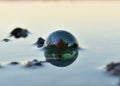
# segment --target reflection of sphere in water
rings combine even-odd
[[[57,49],[46,49],[45,51],[45,55],[47,62],[48,62],[56,66],[60,67],[64,67],[69,65],[73,63],[76,59],[78,55],[78,50],[76,49],[63,49],[57,50],[59,49],[55,50]]]
[[[72,48],[78,48],[78,43],[75,37],[70,33],[66,31],[58,30],[60,31],[56,31],[51,34],[47,39],[45,44],[46,48],[54,48],[59,49]]]

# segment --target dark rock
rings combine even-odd
[[[35,58],[32,62],[33,65],[36,66],[41,66],[42,65],[41,62],[36,59]]]
[[[38,66],[42,66],[41,62],[36,62],[32,65]]]
[[[120,62],[115,63],[111,62],[113,63],[108,64],[106,67],[107,72],[110,72],[115,75],[120,75]]]
[[[39,61],[36,59],[32,60],[34,61],[28,61],[28,64],[27,62],[26,67],[38,66],[42,66],[41,61]]]
[[[15,28],[10,34],[10,37],[13,36],[16,38],[22,38],[20,37],[26,38],[27,37],[29,32],[28,31],[28,30],[20,28],[21,27],[19,27]]]
[[[33,62],[38,62],[38,60],[36,59],[34,59]]]
[[[27,31],[29,30],[24,29],[23,31],[22,29],[21,35],[22,33],[22,37],[26,38],[27,37],[29,32]]]
[[[15,65],[19,64],[19,62],[12,62],[9,64]]]
[[[32,62],[28,61],[26,65],[24,66],[28,67],[32,67],[33,66]]]
[[[11,40],[6,38],[1,41],[8,42]]]
[[[45,40],[44,39],[40,37],[41,38],[38,38],[37,42],[34,44],[37,45],[38,48],[42,47],[44,44]]]

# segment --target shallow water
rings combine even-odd
[[[31,33],[29,37],[25,39],[21,38],[22,39],[17,39],[11,38],[12,41],[6,43],[2,41],[0,43],[0,63],[3,64],[3,68],[0,69],[0,86],[41,86],[80,86],[118,86],[118,77],[111,76],[111,75],[106,73],[101,67],[113,61],[119,61],[119,52],[120,48],[119,44],[120,44],[119,38],[120,36],[119,32],[120,24],[119,25],[120,19],[120,2],[0,2],[0,39],[7,38],[11,30],[16,27],[20,27],[27,28]],[[24,66],[24,62],[35,59],[35,58],[41,60],[45,60],[44,53],[43,49],[39,49],[33,45],[37,40],[37,38],[41,36],[41,37],[46,38],[52,32],[58,30],[66,30],[72,33],[77,39],[83,49],[79,51],[79,55],[77,59],[74,63],[69,66],[65,67],[57,67],[45,62],[44,67],[26,68]],[[7,65],[12,61],[18,61],[23,63],[17,66]]]

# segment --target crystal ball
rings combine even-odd
[[[75,37],[70,33],[66,31],[60,30],[58,31],[56,31],[51,34],[50,35],[47,39],[45,43],[45,54],[44,52],[46,59],[46,61],[52,64],[53,65],[60,67],[65,67],[73,63],[76,59],[78,55],[78,43]]]
[[[66,31],[61,30],[57,30],[59,31],[56,31],[50,34],[47,39],[45,43],[45,48],[52,48],[53,50],[53,48],[57,49],[61,49],[72,48],[78,48],[78,42],[74,36],[70,33]]]

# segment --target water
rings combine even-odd
[[[99,68],[113,61],[119,61],[119,56],[120,58],[119,52],[120,48],[119,44],[120,44],[119,38],[120,36],[119,32],[120,24],[119,26],[120,19],[119,14],[120,16],[120,9],[119,2],[0,2],[0,39],[6,38],[11,30],[16,27],[20,27],[27,28],[32,34],[28,38],[24,39],[22,38],[17,40],[13,38],[8,43],[0,42],[0,61],[3,65],[3,68],[0,69],[0,85],[3,86],[40,86],[78,86],[118,86],[119,79],[106,73],[103,69]],[[43,49],[39,49],[32,45],[34,44],[40,36],[44,38],[48,37],[50,33],[57,30],[65,30],[71,32],[77,39],[81,47],[84,47],[84,49],[80,51],[76,61],[69,66],[63,68],[54,66],[48,63],[44,64],[44,67],[32,68],[25,68],[23,64],[17,66],[13,66],[6,64],[12,61],[18,61],[22,62],[35,59],[43,60],[45,59]]]

